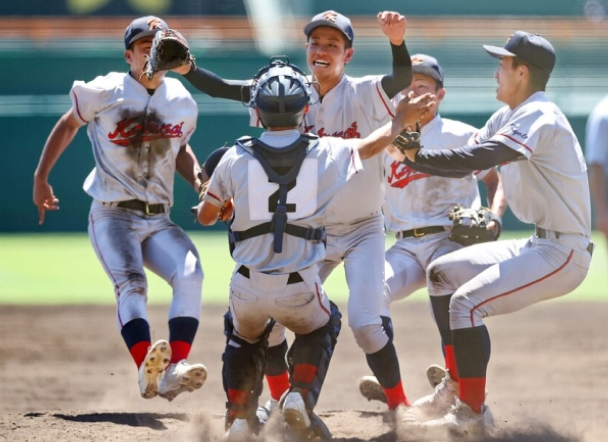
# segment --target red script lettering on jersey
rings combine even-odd
[[[388,178],[388,182],[391,187],[398,188],[403,188],[411,182],[419,179],[426,178],[432,176],[429,174],[421,173],[416,171],[408,166],[402,163],[396,161],[391,164],[390,169],[391,169],[390,174]]]
[[[357,132],[358,126],[356,121],[350,125],[350,127],[345,130],[337,132],[330,134],[325,133],[325,128],[319,128],[317,135],[321,137],[331,136],[335,137],[339,137],[345,139],[357,138],[361,138],[361,133]]]
[[[125,146],[131,144],[131,140],[136,139],[139,141],[149,141],[162,138],[180,138],[184,135],[182,129],[184,122],[175,125],[169,124],[159,124],[151,122],[143,122],[133,118],[125,119],[117,123],[116,130],[108,134],[109,139],[115,144]]]

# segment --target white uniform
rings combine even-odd
[[[586,156],[587,164],[599,164],[604,166],[606,173],[608,173],[608,95],[596,105],[588,119],[586,129]]]
[[[590,247],[590,201],[587,171],[582,151],[569,123],[558,107],[547,99],[544,92],[537,92],[513,110],[504,107],[495,113],[474,138],[479,144],[491,139],[504,144],[522,154],[523,158],[501,166],[501,176],[507,201],[514,214],[523,222],[536,224],[538,232],[530,238],[477,244],[444,256],[431,263],[427,272],[430,296],[444,296],[453,294],[450,306],[450,326],[452,330],[482,326],[484,317],[514,312],[535,303],[567,294],[579,286],[587,274],[591,258]]]
[[[395,234],[398,240],[393,246],[386,251],[385,272],[386,277],[382,316],[390,316],[390,304],[394,301],[405,298],[417,290],[426,286],[426,269],[431,261],[450,252],[460,249],[461,245],[448,239],[451,223],[447,214],[454,205],[460,204],[466,207],[479,208],[481,204],[476,175],[470,174],[460,179],[439,177],[416,171],[405,164],[394,160],[385,152],[384,163],[386,179],[386,193],[384,205],[384,214],[387,231]],[[425,149],[453,149],[465,146],[477,129],[467,124],[449,119],[443,119],[438,115],[421,129],[421,143]],[[411,231],[430,227],[444,227],[446,230],[425,234]]]
[[[255,342],[264,329],[270,317],[296,333],[308,333],[324,325],[329,317],[329,302],[319,278],[317,264],[325,258],[325,247],[322,241],[311,241],[287,234],[283,235],[283,248],[281,253],[273,253],[274,234],[270,233],[237,242],[233,254],[236,265],[231,282],[230,308],[237,333],[242,337]],[[362,165],[357,151],[346,141],[339,139],[320,139],[304,160],[294,187],[288,191],[287,204],[293,205],[294,211],[288,213],[288,223],[314,229],[324,226],[325,213],[332,199],[351,177],[356,178],[362,171]],[[233,198],[236,213],[230,228],[234,231],[243,231],[271,220],[274,212],[269,211],[268,199],[279,189],[278,184],[270,182],[259,161],[239,146],[228,150],[213,173],[204,201],[220,206],[229,198]],[[273,147],[289,146],[299,138],[300,134],[297,130],[264,133],[259,140]],[[300,278],[301,282],[289,282],[291,275]],[[239,271],[247,268],[246,275]]]
[[[381,154],[363,161],[365,170],[349,181],[332,202],[327,211],[327,257],[318,271],[323,282],[343,260],[349,289],[348,310],[348,322],[360,347],[368,354],[377,352],[387,344],[388,339],[381,325],[380,315],[384,282],[384,261],[385,235],[381,210],[383,198],[383,162]],[[394,106],[382,87],[381,76],[370,76],[354,78],[344,75],[340,82],[320,100],[314,91],[313,98],[317,103],[312,104],[301,126],[302,131],[311,132],[322,137],[329,136],[345,138],[363,138],[390,121],[394,114]],[[285,338],[274,330],[269,340],[270,346],[277,345]],[[260,127],[260,122],[252,116],[252,124]]]
[[[87,83],[75,81],[71,91],[73,114],[83,124],[88,124],[87,132],[92,144],[96,166],[85,181],[84,190],[93,197],[88,228],[91,241],[97,255],[113,284],[118,304],[117,317],[119,327],[136,318],[147,319],[146,306],[147,283],[144,271],[144,265],[167,281],[173,287],[173,298],[168,319],[180,316],[199,318],[200,314],[203,273],[196,248],[182,229],[169,219],[169,209],[173,202],[173,187],[176,168],[176,157],[181,147],[187,143],[196,126],[198,112],[196,104],[189,93],[178,80],[167,78],[152,95],[138,82],[127,73],[111,73]],[[133,200],[143,201],[143,210],[117,207],[118,203]],[[145,213],[145,203],[163,208],[163,213],[149,215]]]

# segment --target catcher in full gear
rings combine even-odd
[[[256,411],[263,384],[268,334],[275,320],[296,334],[287,354],[291,386],[279,404],[286,430],[308,438],[331,439],[331,433],[313,411],[327,372],[341,326],[341,313],[327,297],[318,274],[318,264],[325,256],[325,212],[335,194],[363,167],[361,161],[380,153],[405,126],[412,124],[432,106],[430,94],[414,99],[405,99],[400,103],[394,120],[363,139],[320,138],[311,134],[300,134],[298,128],[311,101],[311,86],[303,74],[286,60],[272,57],[271,63],[259,72],[251,87],[249,105],[255,109],[267,130],[260,138],[242,137],[223,156],[213,172],[208,188],[198,209],[198,218],[202,225],[214,225],[223,205],[232,197],[235,207],[230,229],[230,238],[234,245],[233,255],[236,265],[231,279],[229,312],[225,316],[226,347],[223,356],[223,380],[227,397],[226,440],[230,442],[249,440],[260,429]]]

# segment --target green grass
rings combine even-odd
[[[77,304],[81,303],[114,304],[113,288],[96,257],[86,234],[0,234],[0,304]],[[227,303],[229,281],[233,265],[228,250],[225,232],[189,232],[201,255],[205,276],[203,294],[203,303]],[[591,265],[590,273],[581,286],[569,295],[559,299],[564,300],[607,301],[608,268],[606,244],[603,238],[597,235],[593,237],[597,245]],[[326,283],[325,288],[332,299],[342,303],[348,297],[342,266],[335,270]],[[157,304],[169,303],[171,295],[170,287],[162,280],[149,272],[149,302]],[[524,237],[528,232],[504,232],[503,238]],[[426,291],[419,289],[410,299],[426,299]],[[395,239],[387,238],[387,246],[393,243]]]

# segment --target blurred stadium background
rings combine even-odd
[[[390,68],[390,52],[388,42],[377,26],[375,15],[379,10],[398,10],[408,18],[406,41],[411,54],[422,52],[437,57],[445,70],[447,95],[440,109],[442,116],[462,120],[479,127],[501,104],[495,100],[493,74],[498,64],[481,49],[482,44],[502,45],[510,34],[517,30],[536,32],[548,38],[557,50],[557,64],[547,91],[566,113],[583,146],[586,119],[593,106],[608,92],[608,0],[520,0],[480,2],[476,0],[427,0],[415,3],[398,0],[371,2],[367,0],[75,0],[22,0],[0,3],[0,128],[4,137],[0,179],[0,232],[85,231],[90,198],[82,191],[82,183],[94,164],[85,130],[81,130],[52,172],[50,182],[61,201],[61,211],[48,215],[44,227],[38,226],[36,210],[31,201],[32,176],[45,140],[57,120],[70,106],[68,93],[74,80],[88,80],[111,71],[126,71],[122,36],[126,26],[137,16],[156,14],[186,35],[199,65],[215,72],[224,78],[249,79],[275,54],[285,54],[302,68],[306,68],[303,26],[314,14],[331,8],[351,17],[355,30],[355,57],[345,71],[352,76],[387,73]],[[202,162],[210,151],[244,134],[256,135],[260,131],[249,128],[247,111],[241,104],[211,98],[197,91],[185,81],[199,105],[199,125],[191,143]],[[197,198],[182,180],[176,180],[176,204],[171,217],[188,230],[197,229],[188,210]],[[504,219],[507,230],[530,229],[509,215]]]

